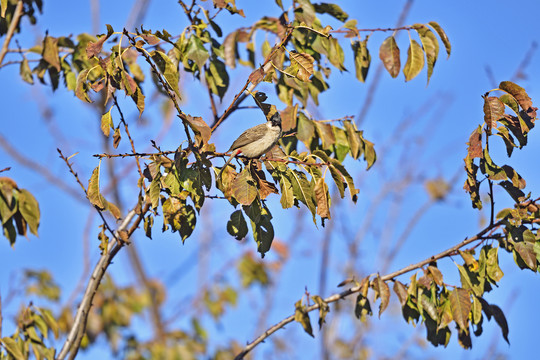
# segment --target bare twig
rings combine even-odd
[[[438,254],[432,256],[419,262],[405,267],[401,269],[381,277],[382,281],[388,281],[407,273],[419,269],[432,262],[451,256],[455,255],[458,250],[476,241],[483,241],[486,239],[484,235],[489,232],[494,230],[504,223],[500,221],[485,228],[473,237],[468,238],[444,251]],[[294,321],[294,314],[285,318],[268,329],[262,334],[246,346],[235,358],[235,360],[243,359],[253,348],[262,342],[275,332],[290,323]],[[361,287],[357,286],[330,296],[323,300],[327,303],[331,303],[345,298],[360,291]],[[315,304],[307,307],[306,311],[310,312],[319,308],[319,305]]]
[[[9,27],[7,31],[5,40],[0,51],[0,63],[1,65],[6,55],[12,38],[19,23],[20,19],[22,15],[23,5],[23,0],[19,0],[17,4]]]

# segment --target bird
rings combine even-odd
[[[266,123],[257,125],[244,131],[232,144],[227,152],[233,152],[222,168],[218,176],[219,179],[222,173],[232,160],[236,156],[241,154],[247,158],[252,159],[258,158],[269,151],[278,141],[282,135],[281,118],[279,112],[275,111],[269,118]]]

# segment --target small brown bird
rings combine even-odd
[[[269,151],[277,142],[281,136],[282,133],[280,113],[276,111],[265,124],[260,124],[244,131],[232,144],[228,151],[232,151],[232,154],[223,167],[220,172],[218,178],[220,178],[223,171],[228,165],[234,157],[241,154],[250,159],[258,158]]]

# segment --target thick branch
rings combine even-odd
[[[401,269],[381,277],[383,281],[391,280],[399,276],[421,268],[434,261],[454,255],[458,250],[478,240],[485,240],[484,235],[500,226],[503,222],[500,221],[487,227],[474,236],[466,239],[454,246],[436,255],[434,255],[417,263],[405,267]],[[294,314],[285,318],[268,329],[262,334],[246,346],[235,358],[235,360],[243,359],[253,348],[262,342],[275,332],[290,323],[294,321]],[[323,300],[327,303],[331,303],[345,298],[360,291],[361,287],[357,286],[328,297]],[[319,308],[318,303],[307,307],[306,311],[310,312]]]

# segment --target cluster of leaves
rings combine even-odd
[[[15,181],[7,177],[0,177],[0,218],[3,228],[4,235],[10,242],[12,247],[15,243],[17,234],[27,236],[28,230],[37,237],[37,233],[40,221],[40,212],[38,203],[32,194],[28,191],[24,189],[19,189]]]
[[[17,328],[14,334],[9,337],[4,337],[0,339],[0,343],[9,355],[9,357],[0,352],[1,359],[7,358],[19,360],[29,359],[32,354],[35,359],[41,360],[43,359],[54,360],[56,351],[54,347],[48,347],[45,343],[52,334],[56,340],[59,336],[59,327],[57,321],[49,309],[35,307],[31,305],[21,311],[17,321]]]
[[[484,95],[484,115],[485,127],[480,126],[472,132],[468,144],[468,151],[465,160],[465,166],[468,177],[463,188],[470,193],[473,207],[481,210],[482,204],[480,193],[480,185],[486,178],[490,183],[494,182],[506,190],[513,200],[518,204],[528,199],[522,191],[526,185],[525,180],[509,165],[498,166],[492,159],[489,152],[489,140],[493,130],[503,140],[506,147],[508,158],[512,155],[514,148],[521,148],[527,144],[527,135],[534,126],[537,108],[533,107],[532,101],[523,88],[509,81],[500,82],[499,88],[492,90]],[[501,91],[505,93],[498,97],[489,95],[495,91]],[[478,180],[478,169],[482,175],[484,179]],[[512,112],[506,114],[506,109]]]
[[[42,14],[43,4],[42,0],[2,0],[0,3],[0,37],[7,33],[8,29],[12,22],[14,14],[16,8],[18,3],[22,1],[22,15],[27,17],[31,24],[35,24],[37,22],[36,15],[36,11]],[[20,21],[15,29],[16,33],[20,32]]]

